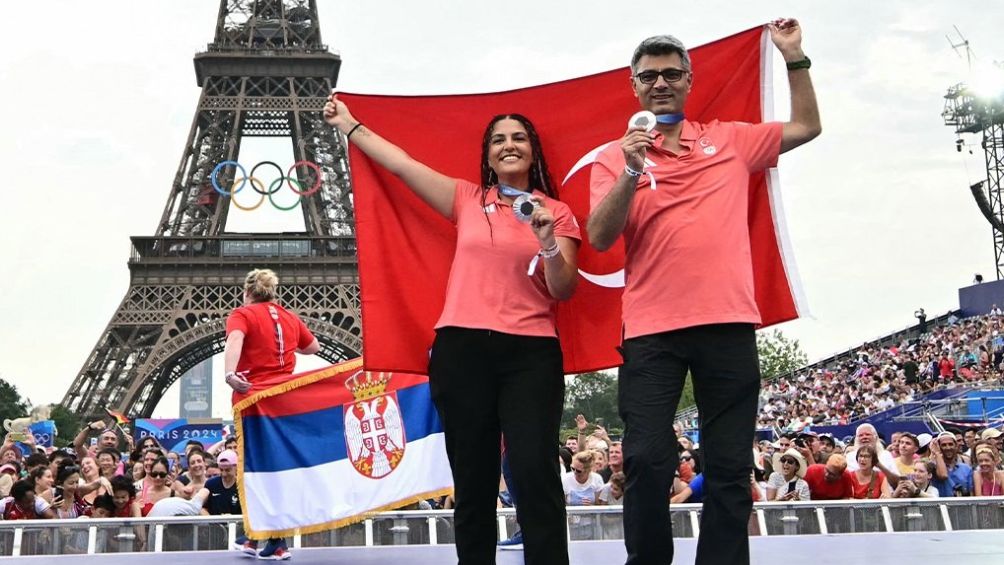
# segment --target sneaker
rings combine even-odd
[[[254,557],[258,556],[258,542],[255,540],[251,540],[244,536],[240,536],[235,541],[232,547],[236,550],[241,552],[246,555]]]
[[[523,550],[523,539],[522,532],[518,531],[513,536],[506,540],[499,541],[497,545],[500,550]]]
[[[286,545],[285,540],[281,539],[276,540],[270,539],[262,550],[257,555],[258,559],[265,560],[287,560],[291,558],[291,554]]]

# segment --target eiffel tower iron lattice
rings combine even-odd
[[[226,315],[241,303],[243,277],[251,268],[270,267],[281,277],[280,301],[303,318],[322,346],[319,356],[333,363],[361,354],[357,258],[348,167],[341,137],[324,123],[320,114],[328,94],[335,85],[341,61],[321,41],[316,0],[221,0],[214,41],[195,57],[196,80],[202,90],[189,136],[155,237],[131,237],[130,288],[61,403],[81,416],[104,416],[105,407],[139,417],[149,417],[165,391],[188,369],[223,350]],[[218,163],[237,159],[243,137],[289,137],[295,160],[315,163],[321,174],[302,166],[289,173],[310,188],[319,183],[320,189],[301,198],[305,234],[224,234],[231,199],[215,190],[209,177]],[[220,186],[231,186],[237,173],[224,168],[219,175]]]

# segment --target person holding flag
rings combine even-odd
[[[122,431],[122,435],[129,450],[133,450],[133,440],[131,436],[123,431],[121,427],[123,423],[128,423],[129,419],[119,413],[105,409],[115,420],[114,427],[110,427],[102,420],[97,420],[88,424],[78,432],[73,441],[73,446],[78,458],[82,460],[85,457],[92,457],[96,459],[99,451],[107,449],[113,449],[118,451],[119,447],[118,431]],[[95,446],[85,445],[90,432],[99,432],[98,440]]]
[[[234,404],[251,394],[281,385],[292,378],[296,363],[295,352],[311,356],[320,350],[319,343],[301,319],[275,302],[278,295],[278,277],[270,269],[256,269],[246,274],[244,286],[244,305],[233,311],[226,321],[226,340],[224,348],[225,381],[234,391],[232,400]],[[239,544],[245,553],[254,554],[263,559],[276,560],[289,559],[291,555],[283,539],[270,539],[259,553],[256,540],[240,539]]]
[[[631,86],[643,110],[655,114],[654,130],[631,126],[621,140],[599,153],[591,172],[591,210],[587,227],[590,243],[600,251],[609,249],[623,233],[625,244],[625,290],[623,296],[623,364],[619,373],[619,409],[625,423],[623,447],[626,488],[624,499],[625,542],[629,565],[671,563],[673,554],[667,500],[678,459],[672,423],[688,371],[692,375],[699,413],[705,493],[696,563],[750,563],[747,529],[752,503],[749,481],[760,377],[754,328],[762,321],[754,295],[749,219],[750,177],[776,165],[778,156],[815,138],[821,131],[818,109],[808,70],[812,62],[803,54],[801,28],[795,19],[780,19],[768,24],[770,37],[786,62],[791,94],[791,120],[785,123],[691,122],[683,116],[687,97],[696,80],[687,50],[677,38],[666,35],[647,38],[636,48],[631,61]]]
[[[452,178],[424,165],[356,120],[334,93],[324,108],[324,119],[369,158],[401,179],[420,200],[455,225],[457,239],[443,310],[438,322],[428,367],[431,392],[443,426],[454,481],[456,548],[460,565],[494,563],[496,547],[495,511],[500,469],[500,436],[504,433],[513,482],[520,495],[517,514],[524,538],[524,558],[528,565],[560,565],[568,563],[564,500],[557,467],[557,442],[564,392],[562,354],[555,329],[557,301],[569,298],[576,287],[579,228],[568,206],[558,200],[536,131],[529,119],[519,114],[497,115],[489,121],[481,142],[480,183]]]

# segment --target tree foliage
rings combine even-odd
[[[615,375],[599,372],[591,372],[573,376],[566,385],[565,404],[562,420],[563,428],[575,428],[575,416],[582,413],[591,423],[595,423],[600,418],[607,429],[622,429],[623,425],[617,411],[617,379]]]
[[[792,373],[808,365],[808,358],[802,349],[798,340],[787,338],[779,329],[774,329],[772,332],[757,332],[757,345],[759,356],[761,375],[764,380],[778,376]]]
[[[681,398],[678,407],[678,412],[695,405],[696,403],[694,396],[692,375],[688,372],[683,390],[681,394]]]
[[[28,400],[23,398],[15,385],[0,377],[0,420],[20,418],[28,415],[30,410],[30,404]]]
[[[52,404],[51,407],[50,419],[54,420],[57,431],[57,444],[58,446],[71,444],[75,434],[84,426],[77,415],[59,404]]]
[[[617,413],[617,377],[600,371],[573,376],[566,386],[565,407],[562,419],[562,426],[566,429],[575,429],[574,417],[578,414],[583,414],[592,424],[600,417],[607,429],[620,429],[624,426]],[[798,340],[788,338],[779,330],[757,332],[756,337],[762,378],[767,379],[797,371],[808,364],[808,357],[801,348]],[[695,405],[692,378],[688,373],[678,408],[680,411]]]

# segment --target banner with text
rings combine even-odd
[[[138,445],[145,437],[154,437],[165,449],[179,453],[184,453],[185,445],[192,440],[200,442],[206,449],[222,440],[222,419],[206,418],[208,419],[136,419],[134,423],[133,436]]]

